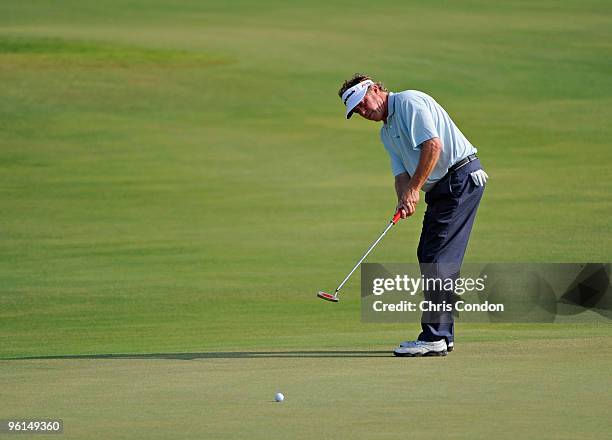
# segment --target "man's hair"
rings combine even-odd
[[[359,73],[355,73],[352,78],[345,81],[344,82],[339,91],[338,94],[341,97],[346,90],[352,87],[361,82],[368,80],[372,80],[383,92],[389,92],[384,86],[382,82],[377,82],[373,80],[370,76]]]

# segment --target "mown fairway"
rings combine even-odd
[[[490,178],[466,257],[468,261],[592,262],[612,260],[611,146],[612,130],[612,5],[605,1],[523,2],[315,2],[293,5],[284,1],[145,1],[4,1],[0,3],[0,186],[0,417],[63,417],[66,438],[344,438],[393,438],[415,432],[418,436],[538,438],[599,438],[610,432],[612,325],[602,320],[550,325],[459,325],[456,352],[443,359],[399,360],[386,356],[397,342],[416,335],[414,326],[361,324],[358,276],[348,283],[339,304],[325,303],[315,298],[317,290],[334,288],[395,208],[392,178],[376,124],[354,118],[346,122],[336,91],[344,78],[360,70],[382,79],[391,90],[418,89],[430,93],[446,108],[476,147]],[[423,206],[416,217],[402,223],[371,256],[370,262],[414,262]],[[431,431],[423,419],[439,409],[444,428]],[[287,393],[283,405],[270,403],[277,389]],[[117,360],[94,357],[107,354],[122,354]]]

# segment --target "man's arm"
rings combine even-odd
[[[395,178],[395,186],[398,199],[398,205],[397,209],[402,211],[402,219],[414,214],[420,197],[419,192],[437,163],[442,149],[442,145],[440,139],[436,137],[426,141],[421,144],[421,153],[419,158],[419,162],[412,178],[406,173],[399,174]]]

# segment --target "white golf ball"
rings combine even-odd
[[[283,402],[285,397],[284,396],[282,393],[279,392],[275,394],[275,401],[278,402]]]

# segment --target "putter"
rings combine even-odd
[[[365,259],[373,249],[382,239],[392,226],[393,226],[398,222],[401,217],[401,213],[399,209],[393,217],[385,229],[372,245],[369,248],[362,257],[357,263],[346,277],[340,284],[336,289],[333,295],[322,291],[318,292],[317,296],[322,299],[333,302],[339,302],[338,292],[348,280],[357,268]]]

